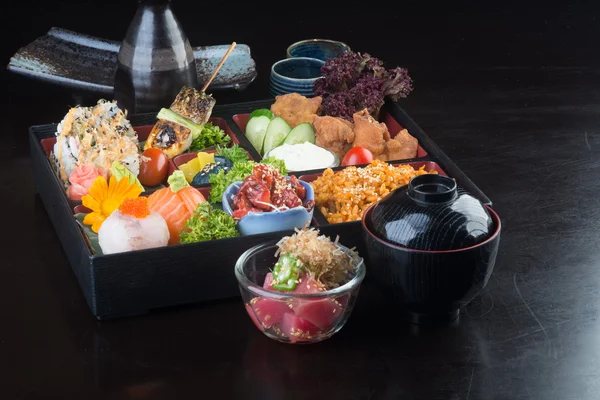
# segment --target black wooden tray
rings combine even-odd
[[[160,308],[236,297],[240,295],[233,269],[235,262],[244,251],[257,244],[293,233],[285,231],[192,244],[188,244],[109,255],[95,256],[88,246],[85,235],[75,219],[73,209],[41,145],[41,140],[55,135],[57,124],[32,126],[29,130],[31,154],[33,162],[36,187],[62,244],[64,250],[93,315],[99,319],[107,319],[144,314]],[[385,111],[417,138],[428,155],[404,162],[435,162],[448,175],[486,204],[491,205],[491,201],[444,153],[408,115],[398,104],[389,101],[385,106]],[[262,101],[216,106],[212,116],[224,118],[244,148],[258,161],[259,156],[234,120],[234,116],[251,112],[258,108],[269,107],[273,100]],[[361,237],[361,225],[359,221],[339,224],[329,224],[319,210],[315,207],[315,221],[322,233],[333,238],[338,234],[342,243],[364,254],[364,247]],[[129,117],[133,126],[153,124],[156,120],[155,114],[143,114]],[[295,175],[306,175],[323,170],[296,172]]]

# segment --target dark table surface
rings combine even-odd
[[[366,289],[347,325],[333,338],[317,345],[297,347],[278,344],[263,336],[251,323],[239,299],[167,310],[146,316],[99,323],[91,314],[34,187],[26,131],[30,125],[56,122],[82,97],[2,71],[3,106],[0,112],[1,245],[0,280],[0,399],[109,399],[240,398],[307,399],[599,399],[600,384],[600,270],[599,178],[600,76],[600,15],[597,8],[571,1],[537,6],[514,3],[436,5],[395,1],[393,8],[348,1],[343,7],[290,12],[277,3],[207,4],[175,1],[173,5],[193,45],[239,43],[249,44],[260,74],[244,93],[214,93],[220,104],[267,98],[269,65],[284,56],[287,45],[303,38],[326,37],[345,41],[355,50],[366,51],[393,65],[407,66],[416,83],[414,93],[400,104],[492,200],[503,221],[503,236],[495,271],[486,289],[461,312],[460,319],[450,326],[426,329],[411,326],[373,308]],[[135,2],[98,8],[98,2],[31,2],[9,2],[3,12],[3,60],[54,26],[120,41],[135,10]]]

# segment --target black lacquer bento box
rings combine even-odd
[[[291,230],[151,249],[116,254],[96,256],[83,230],[75,218],[77,203],[69,200],[48,158],[49,149],[57,128],[56,124],[32,126],[29,131],[36,186],[93,315],[100,320],[145,314],[161,308],[238,297],[240,293],[234,273],[234,264],[242,253],[255,245],[293,233]],[[387,102],[382,110],[380,120],[387,124],[391,132],[406,128],[420,143],[417,158],[390,162],[394,164],[409,164],[416,168],[423,166],[455,179],[457,183],[487,205],[491,206],[491,201],[448,157],[407,114],[397,103]],[[212,115],[212,122],[224,128],[233,140],[246,150],[255,161],[260,157],[242,131],[249,114],[256,109],[270,107],[274,99],[261,101],[215,106]],[[321,233],[334,238],[337,234],[346,247],[356,247],[360,254],[365,252],[361,231],[361,221],[330,224],[316,206],[312,225],[319,228]],[[128,117],[136,131],[146,130],[156,122],[156,114],[144,114]],[[323,170],[293,172],[302,180],[311,181],[321,174]],[[210,190],[209,186],[198,189],[206,196]],[[337,166],[334,171],[345,168]]]

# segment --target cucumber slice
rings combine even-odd
[[[264,116],[258,116],[249,119],[247,125],[245,131],[246,136],[256,150],[261,153],[264,140],[268,127],[271,121],[268,117]]]
[[[281,145],[292,129],[283,118],[279,117],[275,117],[269,124],[264,140],[262,152],[262,156],[272,149]]]
[[[314,144],[316,140],[314,130],[310,123],[301,123],[291,130],[291,131],[284,140],[282,144],[288,144],[292,145],[295,144],[299,144],[307,142]]]
[[[262,108],[264,109],[259,109],[255,110],[251,113],[249,119],[260,116],[265,116],[272,120],[274,117],[273,113],[268,109]]]

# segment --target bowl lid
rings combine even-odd
[[[491,237],[494,232],[494,221],[484,205],[476,198],[458,186],[453,179],[437,174],[426,174],[412,178],[408,185],[395,190],[373,206],[372,211],[366,215],[365,223],[375,236],[390,243],[412,249],[434,251],[455,250],[476,245]]]

